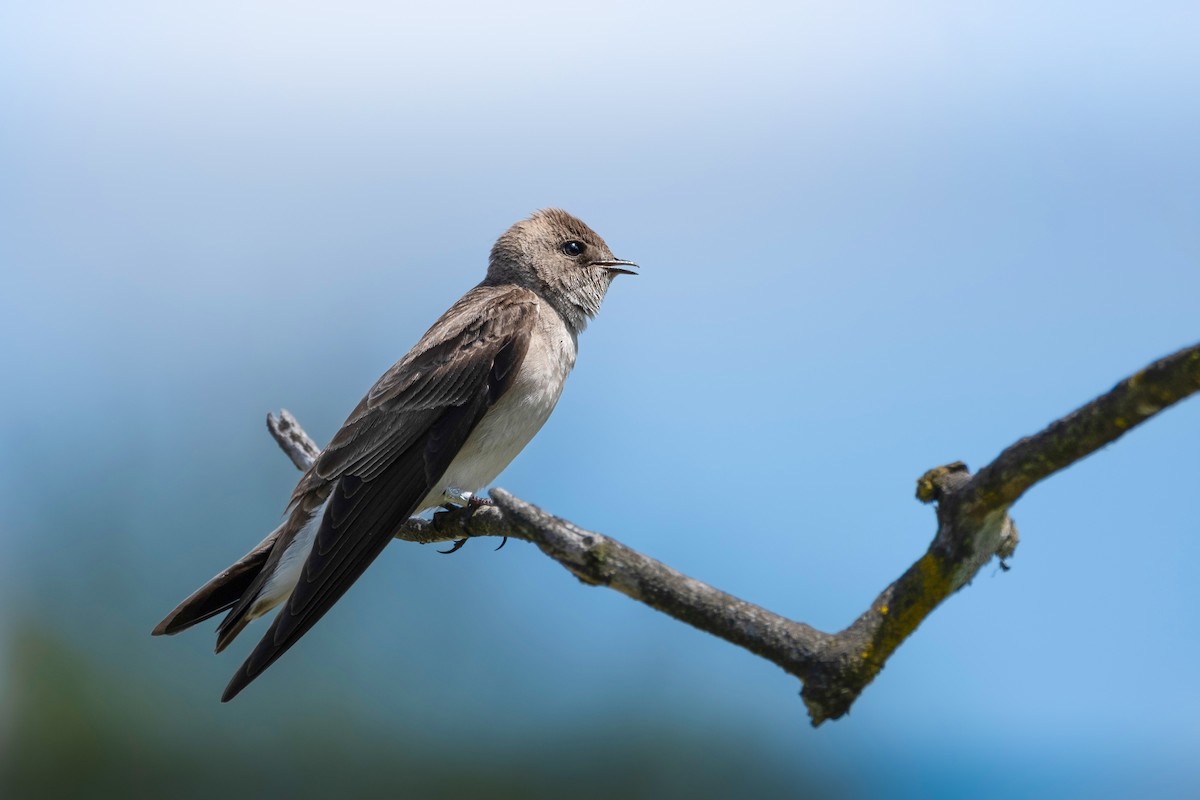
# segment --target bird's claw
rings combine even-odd
[[[455,511],[464,508],[474,510],[481,507],[495,505],[491,499],[484,497],[480,497],[472,493],[463,491],[450,487],[445,491],[445,497],[449,502],[443,503],[441,507],[446,511]],[[436,551],[442,554],[450,554],[458,551],[465,544],[469,537],[465,537],[454,541],[450,549]],[[498,549],[508,541],[506,536]],[[463,505],[455,505],[454,500],[462,504]]]
[[[465,537],[454,541],[454,542],[450,549],[436,551],[441,554],[451,554],[458,551],[467,542],[469,537]]]

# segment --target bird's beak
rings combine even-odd
[[[593,261],[592,263],[595,266],[605,267],[611,273],[635,275],[638,273],[624,267],[628,267],[641,268],[635,263],[630,261],[617,259]]]

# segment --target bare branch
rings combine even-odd
[[[305,472],[320,454],[320,449],[302,428],[290,412],[283,408],[278,419],[268,412],[266,423],[269,431],[280,447],[298,469]]]
[[[564,566],[585,583],[607,586],[692,625],[726,639],[774,662],[795,675],[816,659],[832,638],[807,625],[793,621],[695,580],[606,536],[584,530],[519,499],[501,489],[495,489],[490,493],[511,522],[518,537],[534,542],[546,554]]]
[[[1126,431],[1200,389],[1200,344],[1168,356],[1118,384],[1114,389],[1007,449],[973,477],[961,461],[931,470],[917,481],[917,498],[936,505],[937,532],[926,553],[874,600],[869,609],[845,630],[832,635],[761,608],[687,576],[608,537],[579,528],[497,488],[490,491],[496,505],[438,513],[432,520],[410,519],[395,537],[425,543],[480,536],[507,536],[531,542],[585,583],[605,586],[768,659],[804,682],[801,694],[814,725],[843,716],[900,645],[941,602],[970,581],[993,556],[1010,557],[1019,537],[1007,510],[1029,487],[1120,437]],[[268,429],[298,468],[306,470],[320,452],[286,410],[278,420],[268,415]]]
[[[986,514],[988,510],[1011,505],[1032,485],[1119,438],[1127,431],[1200,389],[1200,343],[1163,358],[1119,383],[1109,392],[1050,425],[1038,434],[1022,439],[1002,452],[995,460],[980,471],[972,483],[973,495],[969,500],[976,514]]]

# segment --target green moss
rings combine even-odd
[[[881,618],[878,628],[871,642],[859,654],[864,663],[869,664],[868,679],[876,674],[890,655],[913,633],[926,616],[950,594],[952,586],[952,572],[939,556],[927,552],[901,579],[889,603],[877,606],[874,610]]]

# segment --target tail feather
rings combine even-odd
[[[239,598],[232,604],[224,607],[230,610],[217,629],[216,653],[222,652],[251,621],[263,615],[286,600],[299,575],[324,510],[323,503],[315,511],[306,507],[297,508],[272,536],[281,546],[271,548],[269,560],[257,570],[257,574],[244,586]],[[287,535],[275,536],[285,530]]]
[[[240,633],[249,623],[252,619],[246,611],[235,608],[218,627],[215,653],[221,653]]]
[[[172,635],[236,606],[257,579],[267,561],[284,526],[280,525],[252,550],[232,565],[214,577],[182,602],[153,629],[152,635]],[[226,638],[225,645],[242,628],[244,624]]]

